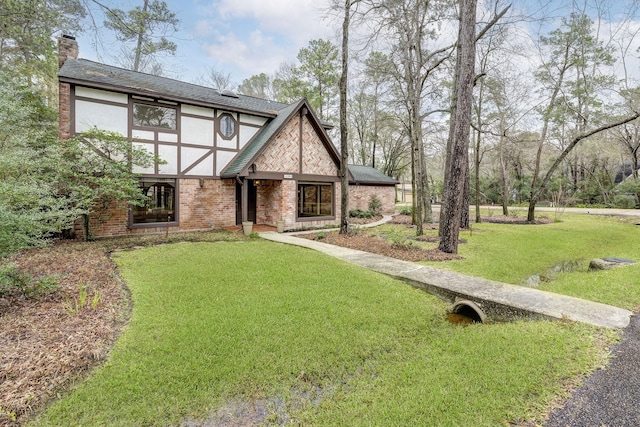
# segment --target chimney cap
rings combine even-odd
[[[75,36],[70,35],[66,34],[64,34],[63,33],[62,38],[73,40],[76,40]]]

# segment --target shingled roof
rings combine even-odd
[[[95,87],[109,89],[120,89],[126,92],[199,105],[209,106],[228,109],[234,111],[243,112],[270,117],[275,117],[279,111],[290,106],[287,104],[244,95],[226,96],[219,91],[215,89],[167,78],[106,65],[83,59],[67,59],[58,73],[60,81],[86,84]]]
[[[370,166],[352,165],[348,165],[349,170],[353,179],[350,180],[350,184],[372,185],[394,185],[398,183],[398,181],[384,174],[378,170]]]

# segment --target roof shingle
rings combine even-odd
[[[215,89],[184,82],[168,78],[119,68],[83,59],[68,59],[58,73],[59,78],[80,82],[84,82],[95,85],[122,89],[126,91],[165,99],[199,103],[211,106],[226,108],[233,111],[250,112],[255,114],[273,117],[281,110],[289,106],[288,104],[242,95],[236,98],[222,95]]]

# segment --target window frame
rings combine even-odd
[[[335,200],[335,182],[324,182],[302,181],[297,182],[296,219],[301,222],[306,221],[310,221],[331,220],[335,219],[335,209],[336,205]],[[302,200],[304,196],[304,187],[329,188],[331,201],[330,202],[330,214],[323,214],[322,211],[323,204],[322,203],[322,198],[323,192],[321,191],[316,193],[316,201],[318,212],[316,215],[306,214],[303,213],[304,207],[304,201]]]
[[[155,177],[141,177],[139,180],[139,184],[141,191],[144,191],[144,182],[153,183],[147,188],[160,184],[167,184],[173,187],[173,216],[171,221],[138,222],[135,222],[135,210],[142,208],[138,206],[131,206],[129,210],[129,228],[133,229],[140,228],[153,228],[175,226],[179,226],[179,181],[177,178]],[[146,207],[147,210],[155,208]]]
[[[131,104],[131,123],[132,129],[138,129],[151,130],[169,133],[178,133],[179,126],[178,122],[179,118],[179,114],[178,107],[173,105],[156,102],[144,101],[139,99],[133,98]],[[174,111],[174,117],[173,128],[149,125],[136,124],[136,105],[141,105],[147,107],[160,108]]]
[[[227,140],[231,140],[235,138],[238,134],[238,130],[239,126],[237,118],[233,114],[229,113],[221,113],[216,119],[216,130],[218,135],[223,139]],[[233,124],[233,131],[230,135],[226,136],[223,132],[223,128],[222,123],[224,118],[229,118]]]

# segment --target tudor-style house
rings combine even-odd
[[[287,104],[240,95],[224,90],[220,91],[171,79],[123,69],[77,58],[78,48],[75,38],[64,36],[59,41],[59,132],[61,138],[69,138],[93,128],[118,132],[164,161],[147,169],[134,171],[140,174],[140,188],[150,199],[143,207],[113,206],[107,213],[91,215],[91,229],[94,236],[109,236],[166,230],[193,230],[236,226],[246,221],[274,226],[278,220],[284,220],[286,229],[339,223],[340,211],[339,154],[307,100]],[[350,209],[366,209],[373,194],[382,201],[384,212],[394,212],[396,181],[370,167],[350,166]]]

